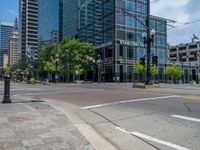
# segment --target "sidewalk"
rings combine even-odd
[[[94,149],[85,138],[79,132],[75,127],[63,113],[56,110],[50,106],[44,103],[40,102],[22,101],[19,100],[14,103],[10,104],[0,104],[0,150],[94,150]],[[2,97],[0,97],[0,100],[2,100]]]

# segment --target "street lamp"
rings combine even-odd
[[[144,84],[149,84],[151,75],[150,70],[150,59],[151,43],[154,41],[152,40],[154,37],[155,32],[154,31],[150,32],[150,0],[147,0],[147,10],[146,25],[146,31],[147,35],[146,39],[147,47],[147,63],[146,78],[146,83]]]
[[[58,83],[58,65],[59,59],[59,55],[57,47],[57,43],[56,45],[56,53],[55,57],[56,67],[55,80],[56,83]]]
[[[101,61],[100,56],[99,54],[96,62],[98,70],[98,84],[101,83],[101,70],[100,72],[101,65]]]
[[[97,56],[97,60],[94,59],[94,58],[87,55],[86,54],[86,59],[90,60],[91,61],[97,65],[98,81],[97,83],[99,83],[97,84],[101,83],[101,68],[100,70],[101,66],[101,62],[102,64],[101,57],[100,55]]]
[[[145,84],[149,84],[151,75],[150,70],[150,59],[151,53],[150,55],[151,51],[151,44],[152,44],[154,43],[155,31],[156,30],[152,29],[151,30],[148,28],[147,27],[147,32],[143,33],[144,43],[145,46],[146,44],[147,48],[147,54],[146,52],[147,63],[146,78]]]

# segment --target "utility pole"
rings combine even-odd
[[[150,0],[147,0],[147,8],[146,23],[147,37],[147,63],[146,78],[146,83],[144,84],[149,84],[150,80],[151,73],[150,72],[150,56],[151,46],[151,42],[150,27]]]

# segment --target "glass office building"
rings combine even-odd
[[[140,60],[140,58],[146,55],[146,47],[144,44],[144,40],[143,35],[146,31],[145,23],[147,8],[147,0],[80,0],[79,5],[78,22],[77,37],[82,41],[86,41],[94,44],[98,52],[101,56],[103,62],[101,68],[105,75],[105,80],[108,82],[130,82],[134,79],[140,80],[140,76],[134,73],[134,62]],[[151,56],[158,56],[159,68],[159,80],[164,80],[164,73],[163,73],[166,62],[166,53],[167,35],[166,28],[167,20],[159,17],[151,16],[151,28],[156,31],[154,42],[151,48]]]
[[[39,41],[41,42],[45,42],[49,43],[58,42],[62,40],[62,24],[63,26],[62,20],[62,16],[63,0],[38,0],[38,33]]]
[[[63,37],[67,37],[71,36],[75,37],[77,35],[78,27],[78,14],[79,4],[79,0],[63,0]]]
[[[14,24],[13,23],[1,22],[0,23],[0,72],[2,72],[3,64],[3,57],[5,54],[8,55],[9,49],[9,40],[12,34],[14,28]]]

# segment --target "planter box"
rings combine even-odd
[[[148,88],[158,88],[161,86],[158,84],[152,84],[146,85],[143,83],[135,83],[137,84],[133,84],[132,87],[133,88],[139,88],[143,89]]]

